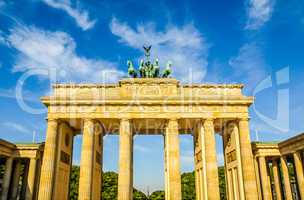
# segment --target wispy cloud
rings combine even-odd
[[[56,69],[58,79],[69,81],[87,81],[98,82],[103,81],[112,82],[117,80],[123,73],[116,69],[116,64],[102,59],[91,59],[81,56],[76,53],[76,44],[72,37],[66,33],[58,31],[52,32],[39,29],[35,27],[17,26],[12,29],[10,34],[7,38],[9,45],[17,50],[17,56],[13,70],[15,72],[25,71],[31,69],[43,69],[47,70],[52,69]],[[102,77],[106,78],[108,80],[102,80]]]
[[[150,151],[151,149],[145,146],[136,144],[135,146],[134,144],[134,150],[141,152],[144,152],[145,153]]]
[[[0,29],[0,45],[3,44],[1,45],[6,45],[7,43],[4,35],[2,31]],[[0,6],[1,8],[1,3]]]
[[[194,158],[193,151],[188,151],[188,150],[186,151],[181,151],[181,153],[180,157],[181,161],[183,164],[183,165],[188,166],[193,166],[194,164]]]
[[[163,31],[157,31],[154,23],[140,24],[134,29],[127,24],[119,21],[115,18],[113,18],[110,24],[110,28],[113,34],[120,38],[120,42],[133,48],[141,50],[143,44],[152,44],[152,57],[159,57],[161,66],[164,66],[166,61],[171,60],[173,63],[173,72],[174,76],[184,81],[190,81],[191,78],[196,82],[201,81],[205,75],[208,62],[207,59],[209,46],[205,39],[199,31],[199,30],[195,28],[193,24],[187,24],[181,27],[173,26],[169,26]],[[155,56],[154,52],[157,52]]]
[[[274,7],[275,1],[276,0],[248,0],[246,10],[247,8],[247,22],[245,28],[245,29],[250,30],[257,30],[262,27],[265,23],[269,21],[272,15]]]
[[[232,68],[233,72],[230,77],[231,80],[236,80],[241,81],[245,84],[246,84],[248,90],[251,90],[258,82],[262,80],[262,79],[266,74],[266,70],[267,66],[264,60],[264,58],[260,48],[258,44],[253,42],[251,43],[247,43],[240,47],[238,54],[229,60],[229,64]]]
[[[30,134],[31,132],[31,130],[24,126],[20,124],[13,122],[4,122],[0,123],[0,125],[1,125],[7,128],[13,130],[11,131],[16,131],[20,133]]]
[[[31,102],[40,102],[40,96],[42,95],[38,96],[37,94],[27,90],[23,90],[22,96],[23,100]],[[18,98],[16,94],[16,90],[14,88],[4,89],[0,88],[0,97],[11,98],[16,99],[14,98]]]
[[[224,164],[224,154],[222,153],[218,153],[217,156],[217,162],[218,166],[223,166]]]
[[[80,8],[79,7],[79,2],[77,2],[77,7],[73,7],[73,6],[70,1],[71,0],[43,0],[43,2],[50,6],[54,8],[59,9],[64,11],[74,19],[78,26],[84,30],[87,30],[92,28],[96,24],[96,20],[94,19],[95,20],[90,19],[89,12]]]

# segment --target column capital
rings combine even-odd
[[[120,121],[123,122],[127,121],[131,121],[131,118],[120,118]]]
[[[94,119],[92,118],[83,118],[83,121],[86,122],[94,122]]]
[[[214,122],[215,118],[205,118],[207,119],[204,119],[203,118],[202,123],[204,127],[208,126],[212,126],[213,127],[214,126]]]
[[[213,117],[208,117],[201,120],[204,122],[215,122],[213,121],[217,118]]]
[[[177,128],[178,130],[178,118],[171,118],[167,120],[167,127],[171,126],[169,127],[171,128]]]
[[[167,122],[174,121],[179,122],[177,121],[181,118],[169,118],[168,117]]]

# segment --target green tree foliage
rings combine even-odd
[[[102,194],[103,200],[116,200],[117,198],[118,184],[118,174],[114,172],[104,172],[103,175]],[[73,166],[72,169],[71,173],[70,186],[70,200],[77,200],[78,198],[79,178],[80,171],[80,167],[78,166]],[[133,193],[133,199],[136,200],[149,200],[143,192],[139,191],[134,188]]]
[[[150,195],[149,200],[165,200],[165,192],[163,191],[156,191],[154,192]]]
[[[189,172],[191,173],[184,173],[181,175],[182,191],[182,199],[185,200],[195,200],[196,196],[195,185],[195,176],[194,172]]]
[[[80,171],[80,167],[78,166],[72,166],[71,172],[70,183],[70,190],[69,197],[70,195],[70,200],[76,200],[78,199],[79,177]]]
[[[118,183],[118,177],[117,173],[113,172],[105,172],[103,175],[102,195],[103,199],[104,200],[113,200],[117,199]]]
[[[148,200],[147,196],[142,192],[136,189],[133,189],[133,199],[136,200]]]
[[[226,194],[226,188],[225,175],[225,171],[223,166],[222,166],[218,168],[219,182],[220,198],[221,200],[225,200],[227,199]]]
[[[118,174],[115,172],[104,172],[103,175],[102,194],[103,200],[117,200],[118,182]],[[183,200],[195,200],[195,175],[193,171],[188,173],[184,173],[181,175],[182,187],[182,196]],[[70,200],[77,200],[78,196],[79,176],[80,169],[79,166],[73,166],[71,171],[70,192]],[[165,200],[165,191],[155,191],[148,197],[142,192],[134,188],[133,191],[133,200]],[[219,180],[220,194],[221,200],[226,200],[226,195],[225,174],[224,167],[218,167]]]

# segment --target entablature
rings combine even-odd
[[[248,107],[253,101],[253,97],[247,97],[242,94],[243,85],[239,84],[193,84],[181,85],[176,79],[166,78],[142,78],[138,79],[123,79],[117,84],[55,84],[53,87],[53,95],[46,97],[42,97],[42,102],[48,106],[54,104],[115,104],[128,103],[131,101],[138,101],[138,103],[161,104],[190,104],[194,103],[207,104],[246,104]]]

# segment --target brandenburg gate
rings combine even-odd
[[[70,171],[72,162],[73,138],[76,134],[82,134],[83,139],[80,168],[79,193],[79,200],[99,200],[101,192],[103,143],[103,137],[107,134],[119,134],[119,161],[118,200],[132,200],[133,184],[133,138],[135,134],[160,134],[164,136],[165,187],[166,200],[181,200],[180,152],[179,139],[179,134],[192,134],[194,139],[194,150],[196,189],[197,200],[219,200],[219,186],[215,134],[221,135],[223,139],[225,162],[225,171],[227,182],[227,195],[229,199],[241,199],[254,200],[259,199],[249,131],[249,121],[248,108],[253,102],[253,98],[242,95],[242,85],[236,84],[181,84],[178,80],[171,78],[128,78],[120,80],[117,84],[54,84],[52,96],[43,97],[42,101],[48,108],[46,141],[45,145],[38,196],[38,200],[68,200]]]

